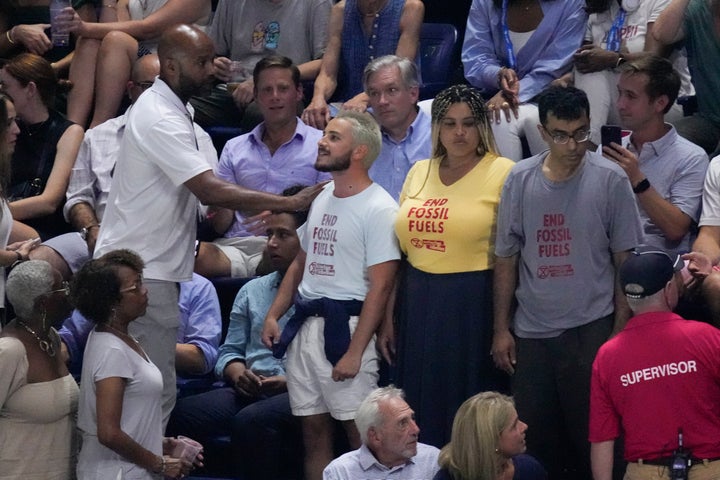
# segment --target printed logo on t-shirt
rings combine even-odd
[[[425,240],[417,238],[413,238],[409,241],[414,247],[419,248],[427,248],[428,250],[432,250],[440,252],[445,252],[445,244],[443,240]]]
[[[537,272],[537,276],[541,279],[557,277],[565,277],[574,275],[574,270],[571,264],[566,264],[564,265],[542,265],[538,267]]]
[[[311,275],[324,276],[335,276],[334,265],[317,263],[318,262],[312,262],[308,267],[308,271]]]
[[[639,31],[639,27],[636,23],[636,25],[626,25],[622,27],[620,32],[621,44],[621,51],[625,47],[626,43],[631,39],[637,36]],[[606,45],[609,31],[605,33],[601,42],[601,45]]]
[[[253,30],[251,48],[251,52],[261,52],[265,49],[275,50],[278,48],[280,33],[280,26],[278,21],[271,21],[266,26],[264,22],[260,21],[255,26]]]

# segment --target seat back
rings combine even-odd
[[[422,86],[420,90],[420,100],[432,98],[450,84],[452,57],[458,41],[458,32],[454,25],[439,23],[423,23],[421,27],[420,38],[419,57],[422,81]]]

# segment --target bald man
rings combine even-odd
[[[84,138],[72,171],[66,195],[66,201],[63,212],[66,220],[75,228],[76,232],[65,234],[48,240],[30,253],[30,258],[45,260],[60,272],[66,281],[92,256],[106,204],[112,179],[111,175],[118,157],[120,145],[128,115],[127,111],[125,114],[105,122],[85,132]],[[149,54],[140,58],[134,63],[130,80],[127,85],[126,91],[132,105],[142,93],[152,85],[160,70],[159,60],[157,54]],[[198,142],[199,148],[209,163],[217,164],[217,153],[208,134],[197,125],[193,125]]]
[[[144,281],[150,296],[146,314],[131,324],[130,333],[135,336],[162,373],[164,381],[163,412],[165,425],[175,402],[175,344],[178,325],[178,282],[191,280],[193,268],[193,250],[196,234],[196,214],[199,200],[203,203],[252,213],[267,210],[295,211],[306,208],[320,189],[311,187],[290,198],[253,191],[218,179],[199,148],[199,143],[193,128],[192,109],[187,103],[191,96],[203,93],[212,86],[214,49],[211,39],[199,29],[186,25],[179,25],[167,30],[160,38],[158,49],[160,75],[151,87],[143,93],[129,112],[111,187],[107,206],[94,253],[96,258],[112,250],[126,248],[136,251],[145,260]],[[123,295],[133,295],[138,292],[130,291]]]

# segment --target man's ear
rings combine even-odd
[[[161,64],[161,72],[165,72],[173,74],[177,72],[178,68],[178,63],[176,59],[169,57],[163,60]]]
[[[419,86],[415,85],[417,86],[410,87],[409,89],[412,100],[413,98],[413,103],[417,103],[419,99]]]
[[[362,144],[354,147],[351,154],[351,158],[354,160],[356,159],[362,161],[368,153],[368,149],[367,145]]]
[[[367,434],[368,444],[371,446],[375,445],[380,443],[380,434],[378,430],[373,426],[371,426],[368,430]]]
[[[663,94],[653,100],[653,103],[655,107],[656,112],[660,113],[664,112],[665,108],[667,108],[667,106],[669,102],[669,98],[667,95]]]

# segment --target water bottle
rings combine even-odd
[[[50,6],[51,32],[52,44],[55,46],[64,47],[69,45],[69,32],[60,32],[59,28],[56,21],[56,17],[63,9],[71,6],[70,0],[51,0]]]

